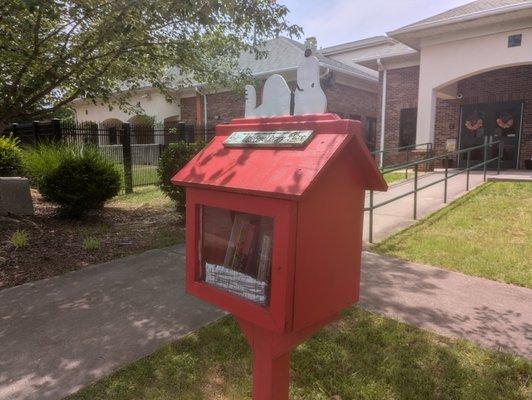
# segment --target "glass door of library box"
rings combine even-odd
[[[215,298],[215,303],[236,315],[269,328],[286,329],[291,323],[291,307],[293,284],[293,264],[289,255],[291,224],[293,204],[287,200],[223,193],[209,199],[199,197],[195,206],[197,221],[197,254],[194,272],[194,286],[206,300]]]

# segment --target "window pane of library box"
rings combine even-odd
[[[201,233],[200,256],[201,274],[200,279],[216,287],[264,306],[268,306],[270,289],[273,228],[273,218],[212,207],[201,206]]]

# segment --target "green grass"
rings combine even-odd
[[[27,231],[23,229],[17,229],[11,236],[9,239],[9,243],[16,249],[23,248],[27,246],[29,241],[29,235]]]
[[[388,184],[396,183],[402,180],[406,180],[404,171],[396,171],[398,172],[394,172],[386,173],[383,175],[385,180]],[[408,172],[408,178],[412,178],[413,174],[412,172]]]
[[[392,400],[426,400],[529,399],[532,394],[530,383],[532,363],[517,357],[478,348],[466,341],[448,339],[393,320],[374,315],[353,307],[347,310],[339,322],[325,329],[297,348],[292,354],[290,398],[300,400],[327,400],[336,395],[341,399]],[[251,388],[250,351],[232,317],[225,318],[171,344],[163,346],[153,354],[132,364],[72,396],[68,400],[137,400],[250,399]]]
[[[423,221],[394,235],[372,247],[373,251],[395,257],[441,267],[462,272],[467,274],[532,288],[532,186],[528,183],[488,183],[466,195],[445,208],[433,214]]]
[[[153,185],[157,183],[159,179],[157,172],[157,166],[153,165],[132,165],[132,172],[133,186],[148,185]],[[121,176],[121,187],[124,191],[124,169],[123,164],[115,164],[115,165]]]
[[[134,192],[130,194],[126,194],[117,196],[107,203],[110,205],[132,205],[130,206],[139,205],[149,205],[153,207],[169,207],[173,206],[173,202],[156,186],[152,185],[136,187],[132,188]]]

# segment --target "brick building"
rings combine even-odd
[[[421,152],[430,148],[438,152],[475,146],[485,142],[503,142],[504,168],[523,168],[527,160],[532,159],[532,0],[478,0],[377,37],[365,39],[321,49],[316,49],[316,40],[309,40],[304,44],[282,37],[266,42],[264,49],[269,56],[258,60],[251,54],[242,54],[239,61],[240,68],[249,70],[259,83],[274,73],[282,74],[294,90],[297,67],[306,48],[312,47],[320,62],[321,84],[328,98],[328,111],[362,121],[369,149],[383,149],[382,163],[388,164],[403,160],[406,154],[412,155],[412,151],[398,150],[401,146]],[[152,88],[143,88],[134,98],[156,122],[177,121],[203,126],[223,123],[244,115],[244,95],[222,88],[208,91],[201,84],[173,92],[174,101],[170,105]],[[78,120],[114,123],[137,120],[116,109],[110,110],[103,104],[94,104],[80,99],[73,103]],[[472,162],[483,156],[475,151]],[[453,160],[462,165],[464,160]]]
[[[373,38],[373,45],[363,54],[349,54],[354,62],[379,71],[379,86],[378,147],[386,150],[384,162],[388,164],[401,160],[401,151],[388,151],[398,147],[407,146],[422,151],[430,144],[436,152],[472,147],[486,142],[503,142],[503,168],[523,168],[526,160],[532,159],[532,1],[512,0],[478,0],[388,33],[388,36]],[[471,153],[472,161],[481,159],[483,155],[480,150]],[[465,158],[453,161],[464,166]],[[493,148],[495,154],[499,149]]]
[[[327,111],[336,113],[347,118],[360,120],[364,127],[366,137],[370,147],[375,146],[376,132],[376,124],[378,108],[377,100],[378,96],[378,73],[368,68],[354,63],[346,64],[314,48],[314,52],[319,59],[322,79],[321,84],[327,98]],[[230,91],[221,89],[217,91],[204,94],[200,91],[184,93],[181,98],[181,120],[196,125],[206,124],[211,125],[228,122],[233,118],[244,117],[244,95]],[[280,37],[265,43],[265,49],[268,53],[268,58],[257,60],[250,54],[241,55],[240,63],[241,69],[249,69],[258,80],[260,86],[267,77],[275,73],[283,75],[292,90],[295,90],[296,69],[304,55],[305,48],[312,46],[312,42],[304,44],[284,37]]]

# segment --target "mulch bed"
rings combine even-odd
[[[35,215],[30,217],[0,217],[0,289],[18,285],[28,282],[61,274],[93,264],[110,260],[154,248],[181,242],[183,237],[183,230],[177,220],[177,214],[172,207],[151,207],[146,204],[113,204],[90,214],[81,220],[69,220],[57,216],[57,208],[49,203],[44,202],[37,192],[32,192],[34,203]],[[30,235],[27,246],[17,249],[8,241],[16,230],[24,230]],[[95,238],[99,243],[98,248],[92,250],[84,248],[84,240],[88,237]]]

